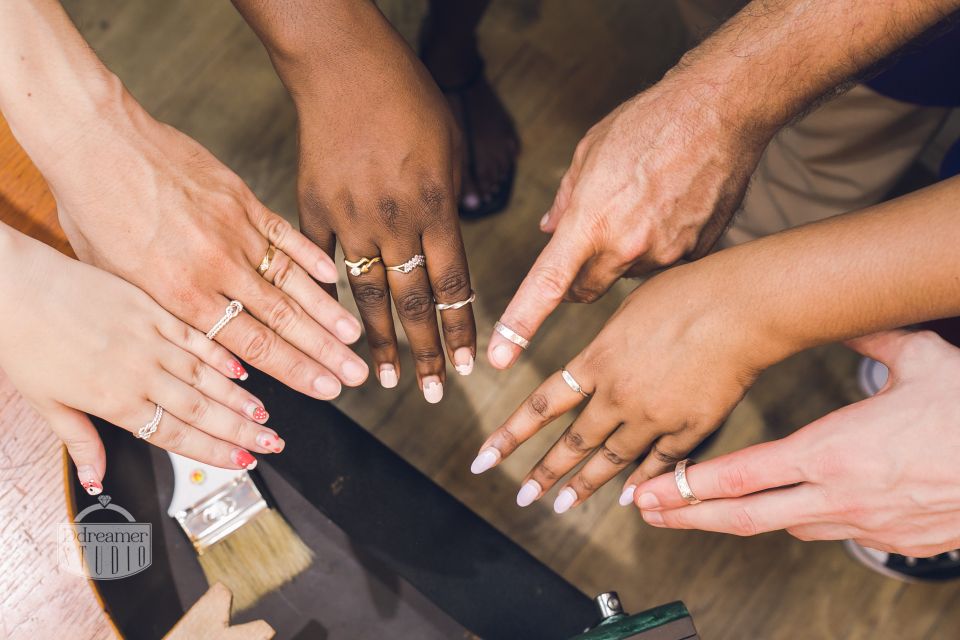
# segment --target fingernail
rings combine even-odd
[[[103,490],[102,485],[98,478],[97,474],[92,465],[82,465],[77,468],[77,474],[82,486],[88,494],[92,496],[99,495]]]
[[[337,397],[340,393],[342,387],[339,381],[332,377],[323,375],[317,378],[314,382],[314,387],[315,391],[326,399],[332,399]]]
[[[379,369],[379,377],[381,385],[384,388],[390,389],[396,387],[398,383],[398,376],[395,367],[391,364],[382,364]]]
[[[653,493],[644,493],[640,495],[639,506],[642,510],[653,509],[657,509],[661,506],[658,499]]]
[[[361,328],[359,322],[352,318],[340,318],[335,324],[335,330],[340,340],[348,344],[355,342],[361,336]]]
[[[544,214],[539,223],[540,228],[544,228],[548,222],[549,220],[549,213],[545,213],[547,214]]]
[[[454,354],[455,370],[462,376],[468,376],[473,371],[474,365],[474,357],[471,349],[467,347],[463,347],[456,350]]]
[[[263,407],[255,402],[251,401],[245,404],[244,410],[247,416],[258,422],[264,422],[268,419],[269,415]]]
[[[630,505],[633,501],[634,496],[636,488],[636,485],[628,485],[621,494],[619,498],[619,504],[622,506],[626,506]]]
[[[285,446],[285,441],[276,434],[268,431],[261,431],[256,437],[257,444],[262,447],[275,453],[280,453]]]
[[[229,367],[230,373],[233,377],[242,381],[247,379],[249,377],[247,372],[238,360],[231,360]]]
[[[336,266],[331,261],[325,260],[319,260],[316,266],[316,270],[320,280],[325,283],[332,284],[337,282],[339,275]]]
[[[246,470],[252,470],[257,466],[257,461],[252,454],[245,450],[239,449],[235,449],[231,455],[231,460],[237,465]]]
[[[555,513],[562,514],[569,510],[572,505],[576,502],[578,496],[574,490],[570,487],[565,487],[558,495],[553,506]]]
[[[516,501],[519,507],[526,507],[533,503],[539,496],[542,490],[541,486],[534,480],[528,480],[521,488],[517,495]]]
[[[494,348],[491,354],[491,359],[494,364],[500,367],[508,367],[513,359],[513,354],[511,348],[505,344],[500,344]]]
[[[663,516],[660,512],[654,511],[641,511],[642,516],[647,523],[653,526],[664,526],[664,521]]]
[[[488,470],[497,464],[500,459],[500,452],[491,446],[482,450],[477,456],[471,465],[470,469],[472,474],[480,474]]]
[[[435,404],[440,402],[443,396],[443,386],[438,377],[431,377],[423,380],[423,393],[424,397],[428,403]]]
[[[368,373],[368,369],[366,365],[356,361],[348,359],[341,365],[341,372],[348,383],[354,384],[358,384],[364,381]]]

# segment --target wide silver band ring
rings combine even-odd
[[[530,341],[517,333],[499,321],[494,325],[494,330],[503,337],[514,344],[521,347],[522,349],[526,349],[530,346]]]
[[[435,303],[435,306],[438,311],[453,310],[457,310],[474,302],[476,298],[476,292],[471,292],[471,294],[467,299],[452,303]]]
[[[562,378],[567,385],[569,387],[575,392],[586,398],[590,398],[590,394],[584,391],[579,383],[574,378],[566,368],[561,368],[560,372]]]
[[[693,505],[698,504],[702,501],[695,496],[687,480],[686,473],[687,466],[692,461],[689,459],[684,459],[677,463],[675,470],[675,481],[679,492],[681,496],[687,503]]]
[[[424,255],[420,254],[415,255],[405,262],[399,265],[393,266],[385,266],[386,271],[393,271],[405,274],[409,273],[420,267],[425,267],[426,263],[426,259]]]
[[[137,431],[136,437],[140,439],[147,440],[156,432],[159,424],[163,416],[164,409],[157,403],[154,417]]]
[[[205,334],[207,339],[213,340],[218,333],[234,318],[244,309],[242,303],[236,300],[232,300],[226,308],[224,314],[210,330]]]

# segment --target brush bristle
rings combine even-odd
[[[251,607],[264,595],[280,587],[308,568],[313,559],[313,553],[279,513],[273,509],[265,509],[255,516],[252,520],[206,550],[198,557],[209,585],[221,582],[233,592],[233,611],[238,612]]]

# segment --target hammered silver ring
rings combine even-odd
[[[590,394],[584,391],[580,385],[566,368],[561,368],[560,372],[562,378],[569,388],[585,398],[590,398]]]
[[[499,321],[494,325],[494,330],[509,341],[526,350],[530,345],[530,341],[514,331]]]
[[[690,505],[695,505],[702,502],[693,492],[688,482],[686,475],[686,471],[688,464],[692,462],[689,458],[679,461],[675,468],[675,481],[679,492],[682,498]]]

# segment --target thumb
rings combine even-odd
[[[96,429],[87,415],[74,409],[58,404],[54,408],[42,411],[51,429],[63,442],[76,467],[79,481],[89,495],[99,495],[102,491],[102,479],[105,473],[106,459],[105,450],[101,439]]]
[[[564,216],[570,206],[572,198],[572,194],[579,172],[575,166],[571,166],[567,171],[562,178],[554,200],[550,208],[541,219],[539,224],[541,231],[551,234],[555,232],[561,220]]]
[[[898,329],[879,332],[846,341],[846,346],[862,355],[878,361],[889,367],[895,365],[904,347],[905,339],[911,335],[909,331]]]

